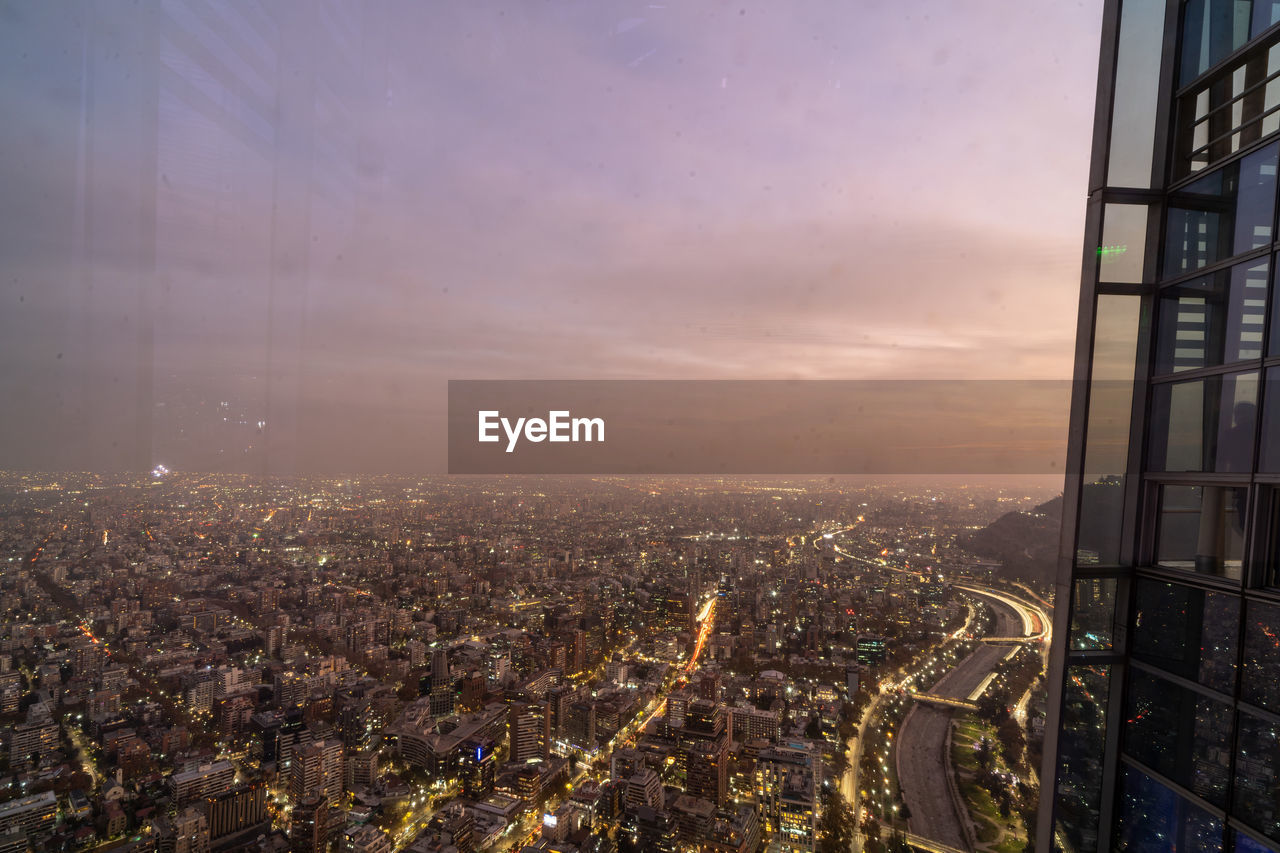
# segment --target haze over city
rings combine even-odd
[[[289,473],[443,471],[444,383],[449,378],[1069,378],[1100,4],[998,3],[417,4],[404,2],[313,12],[309,4],[273,4],[270,25],[254,10],[10,3],[0,5],[0,150],[5,166],[0,381],[8,402],[0,427],[0,465],[11,468],[220,470]],[[222,41],[218,21],[249,34],[256,25],[288,35],[276,54],[256,36]]]
[[[0,396],[0,853],[1034,853],[1043,767],[1053,767],[1057,701],[1047,681],[1063,530],[1080,503],[1065,474],[1085,206],[1102,4],[883,2],[357,2],[353,0],[65,0],[0,3]],[[1123,503],[1120,471],[1086,483],[1096,518]],[[1109,643],[1111,624],[1098,617],[1070,627],[1073,644]],[[1126,456],[1120,420],[1090,446]],[[1095,566],[1112,552],[1081,538],[1078,560]],[[1107,264],[1132,267],[1139,253],[1107,245]]]

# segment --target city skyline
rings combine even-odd
[[[238,475],[0,475],[0,839],[11,850],[333,852],[584,853],[897,853],[906,847],[974,849],[972,834],[1021,850],[1034,823],[1036,765],[1044,719],[1043,659],[1050,641],[1047,590],[1061,500],[1047,487],[839,483],[823,478],[467,478],[463,477],[261,478]],[[955,725],[951,764],[938,761]]]

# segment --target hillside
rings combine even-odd
[[[969,535],[961,544],[977,556],[1004,564],[1002,574],[1009,579],[1020,579],[1036,583],[1051,583],[1055,574],[1060,530],[1062,500],[1060,496],[1033,508],[1032,512],[1009,512],[997,519],[986,527]]]

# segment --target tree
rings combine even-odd
[[[976,759],[980,768],[984,772],[990,770],[994,758],[990,740],[984,736],[980,741],[975,749]]]
[[[869,811],[866,818],[862,822],[860,827],[865,840],[864,848],[871,853],[878,853],[882,850],[883,846],[880,840],[881,836],[881,827],[879,822]]]
[[[998,729],[998,733],[1005,758],[1008,765],[1012,768],[1021,766],[1024,759],[1025,745],[1025,740],[1022,733],[1022,728],[1015,720],[1010,717],[1003,722]]]
[[[977,713],[980,718],[993,725],[1000,725],[1010,716],[1009,705],[1011,700],[1008,693],[1005,689],[988,690],[977,701]]]
[[[855,822],[851,809],[838,792],[832,789],[827,796],[827,802],[818,829],[818,841],[816,849],[819,853],[842,853],[850,849],[855,831]]]

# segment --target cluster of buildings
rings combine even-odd
[[[6,726],[0,792],[0,850],[109,848],[174,851],[489,851],[527,847],[564,853],[624,850],[814,850],[830,791],[846,763],[841,724],[849,703],[887,672],[936,643],[962,616],[945,575],[961,556],[954,539],[994,506],[964,491],[947,503],[893,491],[686,484],[600,485],[376,481],[269,482],[163,475],[145,481],[15,475],[0,490],[6,521],[0,567],[0,711]],[[820,532],[831,517],[855,526],[842,540],[875,560],[841,559]],[[931,571],[903,572],[915,560]]]

